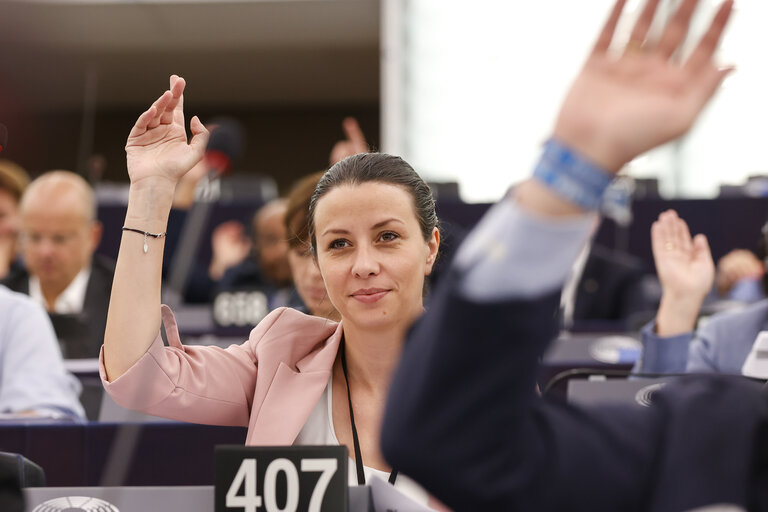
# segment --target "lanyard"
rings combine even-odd
[[[342,367],[346,385],[352,434],[353,438],[358,485],[365,485],[366,481],[364,473],[362,458],[358,435],[356,429],[350,391],[346,358],[345,353],[345,341],[343,335],[340,343],[341,359]],[[397,477],[397,470],[393,469],[388,479],[389,484],[394,485]]]

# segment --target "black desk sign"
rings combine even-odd
[[[215,450],[215,512],[348,512],[347,470],[348,452],[346,446],[298,446],[276,447],[217,446]]]

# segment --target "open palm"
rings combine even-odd
[[[680,136],[688,130],[731,68],[720,69],[713,63],[713,56],[731,11],[732,0],[724,1],[706,33],[688,59],[682,65],[672,58],[685,38],[690,20],[699,0],[684,0],[665,28],[658,42],[645,41],[659,1],[649,1],[634,27],[627,50],[618,57],[608,51],[625,1],[620,0],[616,4],[588,60],[569,91],[558,118],[555,134],[608,170],[615,171],[637,155]]]
[[[208,132],[196,116],[191,119],[190,127],[193,137],[188,143],[184,122],[183,105],[183,92],[186,84],[183,78],[173,75],[170,79],[170,88],[153,103],[151,107],[139,117],[129,135],[126,145],[127,165],[130,179],[133,184],[149,178],[158,178],[167,180],[174,184],[202,158],[208,139]]]
[[[700,303],[712,288],[715,272],[715,267],[706,237],[701,234],[692,239],[687,224],[672,209],[661,214],[651,227],[652,247],[657,273],[664,293],[676,297],[686,297],[694,299]]]

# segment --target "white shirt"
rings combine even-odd
[[[563,324],[567,329],[572,325],[575,306],[575,302],[579,283],[583,274],[591,247],[587,243],[579,254],[572,267],[571,271],[562,291],[560,304],[563,312]]]
[[[335,433],[332,418],[332,376],[325,389],[306,422],[294,442],[295,445],[340,445]],[[394,485],[396,489],[417,503],[426,506],[428,505],[429,497],[428,493],[413,480],[402,474],[398,474]],[[373,474],[386,482],[390,473],[363,465],[364,473],[368,482]],[[355,461],[350,457],[348,461],[348,483],[352,486],[358,485],[357,478],[357,471]]]
[[[81,270],[70,283],[67,287],[56,299],[52,313],[67,314],[77,314],[82,312],[88,282],[91,272],[91,268],[89,267]],[[29,282],[29,295],[33,300],[41,305],[47,310],[47,304],[41,288],[39,279],[36,276],[30,275]]]

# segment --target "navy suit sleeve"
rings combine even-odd
[[[481,303],[464,299],[457,289],[459,280],[453,274],[436,293],[425,315],[413,326],[404,350],[403,359],[393,381],[382,434],[383,452],[392,466],[415,479],[454,510],[566,510],[577,499],[582,510],[642,510],[651,455],[646,449],[656,434],[648,415],[641,417],[633,410],[602,410],[592,414],[564,405],[541,400],[534,391],[537,361],[556,332],[555,313],[559,304],[559,291],[533,299],[515,299]],[[605,476],[610,474],[610,486],[606,488]]]

